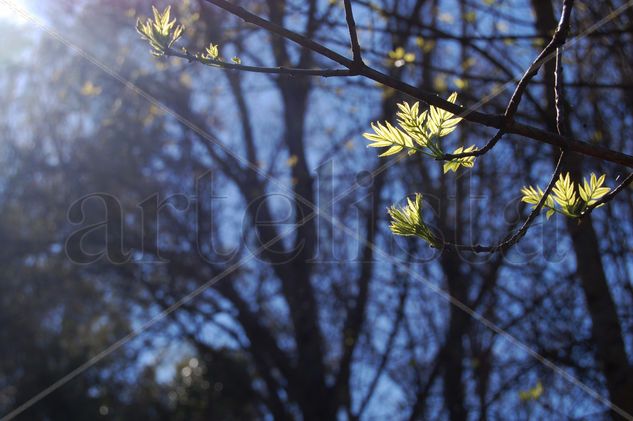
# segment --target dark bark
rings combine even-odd
[[[314,288],[311,283],[312,264],[308,261],[313,257],[316,240],[316,226],[314,218],[303,220],[314,212],[310,204],[316,203],[314,189],[314,181],[308,169],[304,143],[304,132],[308,98],[311,85],[309,79],[296,79],[282,78],[277,80],[283,101],[285,125],[283,139],[290,155],[297,157],[296,164],[292,168],[295,217],[299,225],[294,246],[295,256],[284,265],[287,269],[281,277],[282,289],[289,306],[298,354],[298,362],[300,381],[300,389],[297,393],[298,401],[304,420],[334,419],[336,414],[336,403],[331,389],[327,387],[325,379],[326,371],[323,360],[324,350],[322,333],[319,326],[319,317]],[[288,65],[289,59],[285,40],[279,39],[273,42],[274,55],[278,65]],[[282,25],[285,11],[284,2],[269,2],[271,21]],[[309,36],[315,29],[315,2],[311,0],[306,28],[306,32]],[[312,56],[304,53],[299,60],[302,65],[310,66]]]
[[[612,296],[602,262],[599,243],[590,215],[579,224],[576,220],[567,220],[567,227],[570,233],[577,264],[577,272],[585,298],[592,324],[592,338],[595,348],[595,357],[599,364],[605,379],[611,402],[629,414],[633,414],[633,371],[629,362],[622,334],[621,324],[617,312],[617,308]],[[548,31],[555,27],[556,20],[551,2],[532,0],[536,16],[536,30]],[[554,94],[554,60],[545,65],[545,76],[548,101],[547,105],[548,125],[551,130],[556,129]],[[581,161],[579,155],[571,155],[565,170],[570,172],[576,181],[581,179]],[[566,118],[565,123],[566,131],[571,131],[569,122]],[[621,419],[616,413],[612,411],[613,419]]]
[[[451,421],[465,421],[467,417],[467,412],[464,404],[465,400],[465,393],[463,381],[464,371],[464,345],[463,340],[469,316],[462,310],[453,305],[449,306],[449,323],[447,335],[443,350],[442,360],[443,364],[443,377],[444,385],[443,389],[445,404],[448,410]],[[467,296],[467,290],[466,281],[459,271],[460,263],[459,255],[454,250],[445,250],[442,256],[442,264],[447,280],[449,294],[461,302],[466,302]]]
[[[426,103],[462,116],[464,120],[490,127],[502,129],[509,134],[516,134],[537,141],[561,147],[566,147],[571,151],[633,168],[633,156],[573,138],[561,136],[555,132],[546,130],[516,122],[509,124],[504,115],[487,114],[471,110],[466,114],[463,107],[453,104],[431,92],[424,91],[399,79],[394,78],[368,66],[357,66],[354,61],[330,49],[308,37],[292,31],[284,27],[274,20],[267,20],[249,12],[245,9],[226,0],[205,0],[253,24],[294,42],[315,53],[328,58],[348,69],[354,69],[354,73],[368,78]],[[276,4],[269,0],[269,5]]]

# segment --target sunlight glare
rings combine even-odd
[[[24,25],[27,21],[16,9],[26,10],[26,6],[24,0],[0,0],[0,24],[7,23],[17,25]]]

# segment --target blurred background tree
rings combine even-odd
[[[523,343],[628,413],[633,414],[631,244],[631,188],[581,224],[556,216],[547,224],[540,220],[519,245],[505,253],[490,255],[431,249],[421,242],[392,237],[384,209],[412,192],[423,192],[432,224],[449,242],[493,243],[522,222],[521,185],[545,183],[553,167],[553,148],[508,135],[472,169],[444,175],[440,162],[395,156],[379,161],[360,136],[374,120],[393,120],[397,102],[411,98],[362,78],[323,78],[252,74],[208,68],[176,58],[154,58],[133,28],[137,18],[151,14],[151,1],[85,1],[18,2],[36,21],[26,19],[3,1],[1,25],[6,38],[0,61],[1,110],[0,248],[0,416],[4,416],[98,355],[84,370],[22,411],[17,419],[454,419],[605,419],[622,417],[516,345]],[[503,110],[518,79],[552,34],[562,2],[505,0],[357,0],[353,2],[365,62],[385,73],[445,97],[458,90],[460,103],[496,114]],[[623,9],[594,30],[592,26],[626,3],[576,1],[564,67],[568,131],[580,138],[631,154],[631,71],[633,8]],[[311,68],[332,66],[318,56],[201,1],[174,2],[172,13],[186,26],[181,42],[194,52],[218,42],[224,57],[239,56],[244,64]],[[350,56],[343,1],[254,0],[238,2],[247,9]],[[516,118],[550,130],[555,122],[550,62],[530,86]],[[575,177],[593,171],[606,174],[612,188],[627,169],[593,159],[573,157],[569,169]],[[484,143],[495,131],[464,122],[446,141],[454,147]],[[437,294],[443,290],[518,340],[510,341]],[[170,313],[145,328],[144,324],[168,309]]]

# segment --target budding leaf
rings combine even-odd
[[[439,248],[440,242],[431,230],[427,226],[424,222],[422,214],[422,194],[416,193],[414,201],[407,197],[407,205],[403,207],[392,206],[387,209],[391,219],[390,229],[395,235],[408,236],[416,236],[422,238],[432,247]]]
[[[606,187],[601,187],[604,183],[606,176],[605,174],[598,178],[595,173],[591,173],[589,181],[585,178],[583,180],[583,185],[579,187],[579,193],[581,197],[589,206],[594,204],[596,202],[611,190],[610,188]]]
[[[139,17],[136,24],[136,29],[139,34],[150,43],[152,55],[161,56],[182,36],[184,29],[182,25],[176,23],[176,19],[170,20],[171,6],[167,6],[162,13],[154,6],[152,6],[153,14],[153,20],[148,17],[144,23]]]
[[[560,175],[552,190],[552,195],[547,198],[543,208],[547,208],[546,215],[548,220],[556,211],[568,217],[573,218],[579,217],[588,207],[593,205],[611,190],[609,187],[603,187],[606,175],[598,177],[593,172],[588,179],[584,177],[582,185],[574,183],[571,179],[569,173]],[[521,201],[534,205],[534,208],[538,204],[544,193],[540,187],[525,186],[521,190],[522,196]]]
[[[460,166],[467,168],[472,168],[474,165],[475,156],[467,156],[465,157],[457,158],[450,161],[445,162],[443,167],[444,173],[451,171],[456,172]],[[462,147],[457,148],[453,153],[454,154],[468,153],[477,150],[476,146],[473,145],[465,149]]]
[[[206,46],[205,52],[202,56],[203,59],[218,60],[219,58],[219,46],[215,44],[211,43],[207,48]]]
[[[406,150],[410,156],[418,152],[436,159],[442,159],[445,154],[439,138],[452,133],[462,119],[451,113],[432,106],[427,110],[420,112],[420,106],[419,102],[412,104],[403,102],[398,104],[397,121],[399,127],[395,127],[389,123],[371,123],[375,133],[365,133],[364,137],[372,142],[368,147],[388,147],[387,151],[379,156],[388,156]],[[465,157],[452,161],[444,166],[445,172],[450,170],[455,171],[461,166],[466,167],[473,167],[474,157]],[[453,93],[447,100],[454,104],[458,93]],[[473,145],[466,150],[460,149],[458,151],[469,152],[477,149]]]

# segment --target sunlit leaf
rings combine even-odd
[[[432,135],[440,137],[446,136],[456,129],[457,124],[463,119],[450,112],[431,105],[429,115],[429,128]],[[454,104],[457,98],[457,93],[455,92],[449,96],[448,101]]]
[[[560,175],[552,190],[554,195],[554,199],[561,207],[562,212],[569,216],[575,216],[577,212],[578,199],[574,188],[574,184],[571,180],[570,173]]]
[[[387,122],[384,125],[379,122],[370,124],[375,133],[364,133],[363,136],[371,142],[367,147],[388,147],[387,151],[386,151],[380,155],[382,157],[392,155],[401,151],[405,148],[411,149],[415,151],[415,147],[413,141],[409,135],[401,130],[393,126],[391,123]]]
[[[166,50],[172,47],[172,46],[182,35],[185,28],[181,25],[176,25],[176,19],[170,20],[171,7],[167,6],[162,13],[154,6],[152,6],[153,14],[153,20],[148,17],[144,23],[139,17],[136,24],[136,28],[143,38],[147,40],[152,48],[151,53],[158,56],[164,55]]]
[[[407,102],[398,103],[399,112],[396,114],[398,123],[413,139],[418,144],[423,147],[427,146],[429,141],[426,128],[426,123],[428,112],[419,113],[419,102],[414,103],[411,107]]]
[[[364,137],[371,141],[368,147],[384,147],[389,149],[379,156],[388,156],[404,150],[410,155],[420,152],[436,159],[441,159],[445,155],[444,150],[440,142],[440,137],[445,136],[454,131],[461,118],[443,110],[433,107],[429,110],[420,111],[420,102],[411,104],[403,102],[398,104],[397,121],[400,128],[395,127],[389,123],[371,123],[375,133],[365,133]],[[472,167],[474,158],[466,157],[447,164],[443,169],[454,171],[461,166]],[[448,100],[454,104],[458,94],[453,93]],[[476,148],[472,146],[465,151],[472,152]]]
[[[534,209],[538,204],[544,195],[544,191],[540,187],[524,186],[521,190],[522,195],[521,201],[526,202],[524,203],[532,204]],[[546,214],[547,219],[551,218],[552,215],[556,212],[555,207],[555,202],[551,195],[548,195],[543,207],[547,209]]]
[[[587,206],[591,206],[611,190],[611,189],[607,187],[603,187],[606,176],[605,174],[598,178],[595,173],[591,173],[589,181],[586,177],[583,180],[583,184],[579,188],[579,193],[582,200],[586,202]]]
[[[594,204],[612,189],[603,186],[606,175],[598,177],[593,172],[588,179],[584,177],[582,186],[571,181],[570,173],[560,175],[552,190],[553,197],[548,197],[544,206],[547,210],[546,215],[548,219],[552,216],[554,212],[559,212],[571,218],[577,218],[590,206]],[[522,187],[522,201],[536,206],[543,195],[543,190],[539,187],[535,188],[531,186]]]
[[[205,52],[202,56],[202,58],[206,59],[215,60],[219,60],[219,46],[215,44],[211,43],[207,48],[206,46]]]
[[[407,236],[416,236],[425,240],[431,247],[439,247],[439,242],[437,238],[424,222],[422,215],[422,194],[416,193],[414,201],[407,197],[407,205],[403,207],[392,206],[388,208],[388,212],[391,218],[390,230],[396,235]]]
[[[467,168],[472,168],[474,165],[475,156],[469,156],[455,159],[450,161],[446,161],[443,166],[444,173],[451,171],[456,172],[460,166]],[[477,149],[474,145],[465,149],[462,147],[457,148],[453,153],[454,154],[466,153],[475,151]]]

